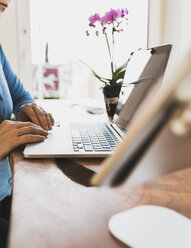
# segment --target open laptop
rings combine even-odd
[[[105,157],[112,153],[122,141],[124,137],[124,133],[129,123],[140,104],[144,100],[146,96],[153,88],[153,86],[160,85],[164,74],[172,46],[169,44],[161,46],[145,49],[134,52],[128,64],[124,79],[124,84],[129,91],[124,105],[116,121],[115,122],[101,123],[70,123],[62,125],[59,127],[55,127],[49,135],[47,139],[40,143],[32,144],[27,145],[24,151],[24,157],[29,158],[63,157]],[[134,85],[134,87],[130,86]]]
[[[152,179],[163,174],[168,173],[181,168],[190,167],[190,157],[191,159],[190,148],[191,143],[190,134],[191,129],[190,127],[191,97],[191,48],[190,51],[182,61],[166,84],[166,85],[155,98],[149,97],[143,106],[142,111],[135,116],[135,121],[134,125],[130,125],[128,135],[123,141],[123,142],[113,155],[106,159],[102,165],[102,170],[92,178],[92,184],[97,186],[99,185],[118,186],[126,180],[128,185],[132,185]],[[176,130],[175,134],[173,134],[168,125],[170,121],[172,126],[173,120],[175,120]],[[151,177],[145,179],[144,174],[150,174]],[[182,130],[187,131],[179,137],[178,136]],[[142,164],[146,158],[146,166]],[[139,178],[135,178],[137,173],[139,173]],[[177,160],[179,164],[179,168],[176,166]],[[150,155],[152,160],[147,160]],[[158,145],[159,150],[155,150]],[[141,167],[143,167],[143,171],[140,171]]]

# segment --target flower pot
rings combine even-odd
[[[108,85],[104,87],[103,86],[103,91],[104,97],[106,108],[107,113],[110,120],[111,122],[113,119],[114,115],[116,111],[116,109],[118,102],[119,96],[121,89],[122,85],[121,84],[117,84],[115,85]]]

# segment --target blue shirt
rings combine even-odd
[[[4,120],[9,120],[13,112],[16,115],[18,111],[22,108],[24,104],[34,102],[34,100],[30,95],[24,88],[22,84],[12,70],[8,61],[2,49],[1,44],[0,47],[0,123]],[[9,164],[9,159],[7,158],[2,162],[0,162],[0,201],[3,199],[7,196],[11,194],[12,188],[12,176]],[[1,148],[1,143],[0,145],[0,150]]]

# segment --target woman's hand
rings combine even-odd
[[[12,150],[20,146],[21,145],[28,143],[39,142],[44,140],[48,134],[48,132],[44,130],[40,127],[30,122],[24,122],[12,121],[4,120],[0,125],[0,162],[2,162],[9,154]]]
[[[28,103],[30,104],[26,104],[18,111],[16,120],[17,119],[19,121],[30,121],[39,126],[40,126],[45,130],[51,130],[53,125],[54,125],[54,120],[51,114],[46,112],[42,107],[37,106],[37,104],[35,103]]]

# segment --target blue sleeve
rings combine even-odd
[[[7,157],[4,161],[0,162],[0,201],[4,199],[6,196],[11,195],[12,185],[12,175],[9,164],[9,160]]]
[[[25,90],[22,83],[21,83],[19,79],[16,75],[12,70],[10,65],[2,49],[2,48],[0,44],[0,50],[1,60],[5,77],[6,78],[10,93],[12,98],[13,104],[13,111],[16,116],[17,113],[24,104],[34,102],[34,100],[29,93],[29,92]]]

